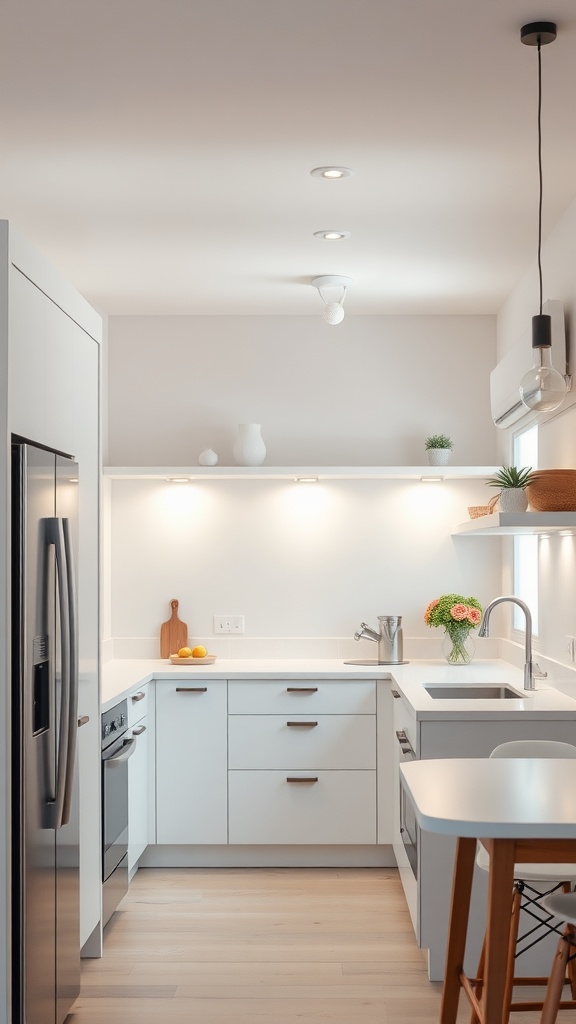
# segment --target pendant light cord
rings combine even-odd
[[[538,222],[538,266],[539,288],[539,311],[542,315],[543,299],[543,287],[541,255],[542,239],[542,223],[543,189],[542,151],[541,113],[542,97],[541,68],[541,43],[538,41],[538,108],[537,119],[538,153],[539,191]]]

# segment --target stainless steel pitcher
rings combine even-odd
[[[403,616],[393,615],[378,616],[379,628],[378,633],[365,623],[361,623],[360,630],[354,634],[354,640],[367,639],[378,643],[378,656],[377,660],[379,664],[403,664],[403,634],[401,624]]]

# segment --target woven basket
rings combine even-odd
[[[468,507],[468,512],[471,519],[475,519],[490,514],[495,511],[495,508],[500,496],[499,494],[496,494],[487,505],[481,505]]]
[[[562,470],[552,469],[550,470],[534,470],[530,477],[530,482],[527,487],[527,494],[530,508],[535,511],[571,511],[576,510],[576,469]]]

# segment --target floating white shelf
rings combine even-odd
[[[498,536],[557,533],[564,531],[568,533],[576,532],[576,512],[536,512],[529,511],[521,513],[498,512],[459,524],[453,527],[451,531],[452,535],[477,536]]]
[[[191,467],[103,467],[104,477],[128,480],[187,478],[191,480],[234,480],[295,479],[299,477],[317,477],[324,480],[402,480],[418,480],[424,477],[437,477],[443,480],[481,479],[493,476],[499,467],[455,466],[386,466],[366,467],[362,466],[346,467],[298,467],[272,466],[246,467],[216,465],[212,467],[195,466]]]

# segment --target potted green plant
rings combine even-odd
[[[526,511],[528,504],[526,489],[531,479],[532,467],[518,468],[514,466],[504,466],[492,477],[486,481],[487,485],[500,488],[499,504],[502,512],[521,512]]]
[[[437,466],[444,465],[448,463],[453,444],[452,440],[448,436],[441,434],[434,434],[425,439],[425,449],[427,452],[429,464]]]

